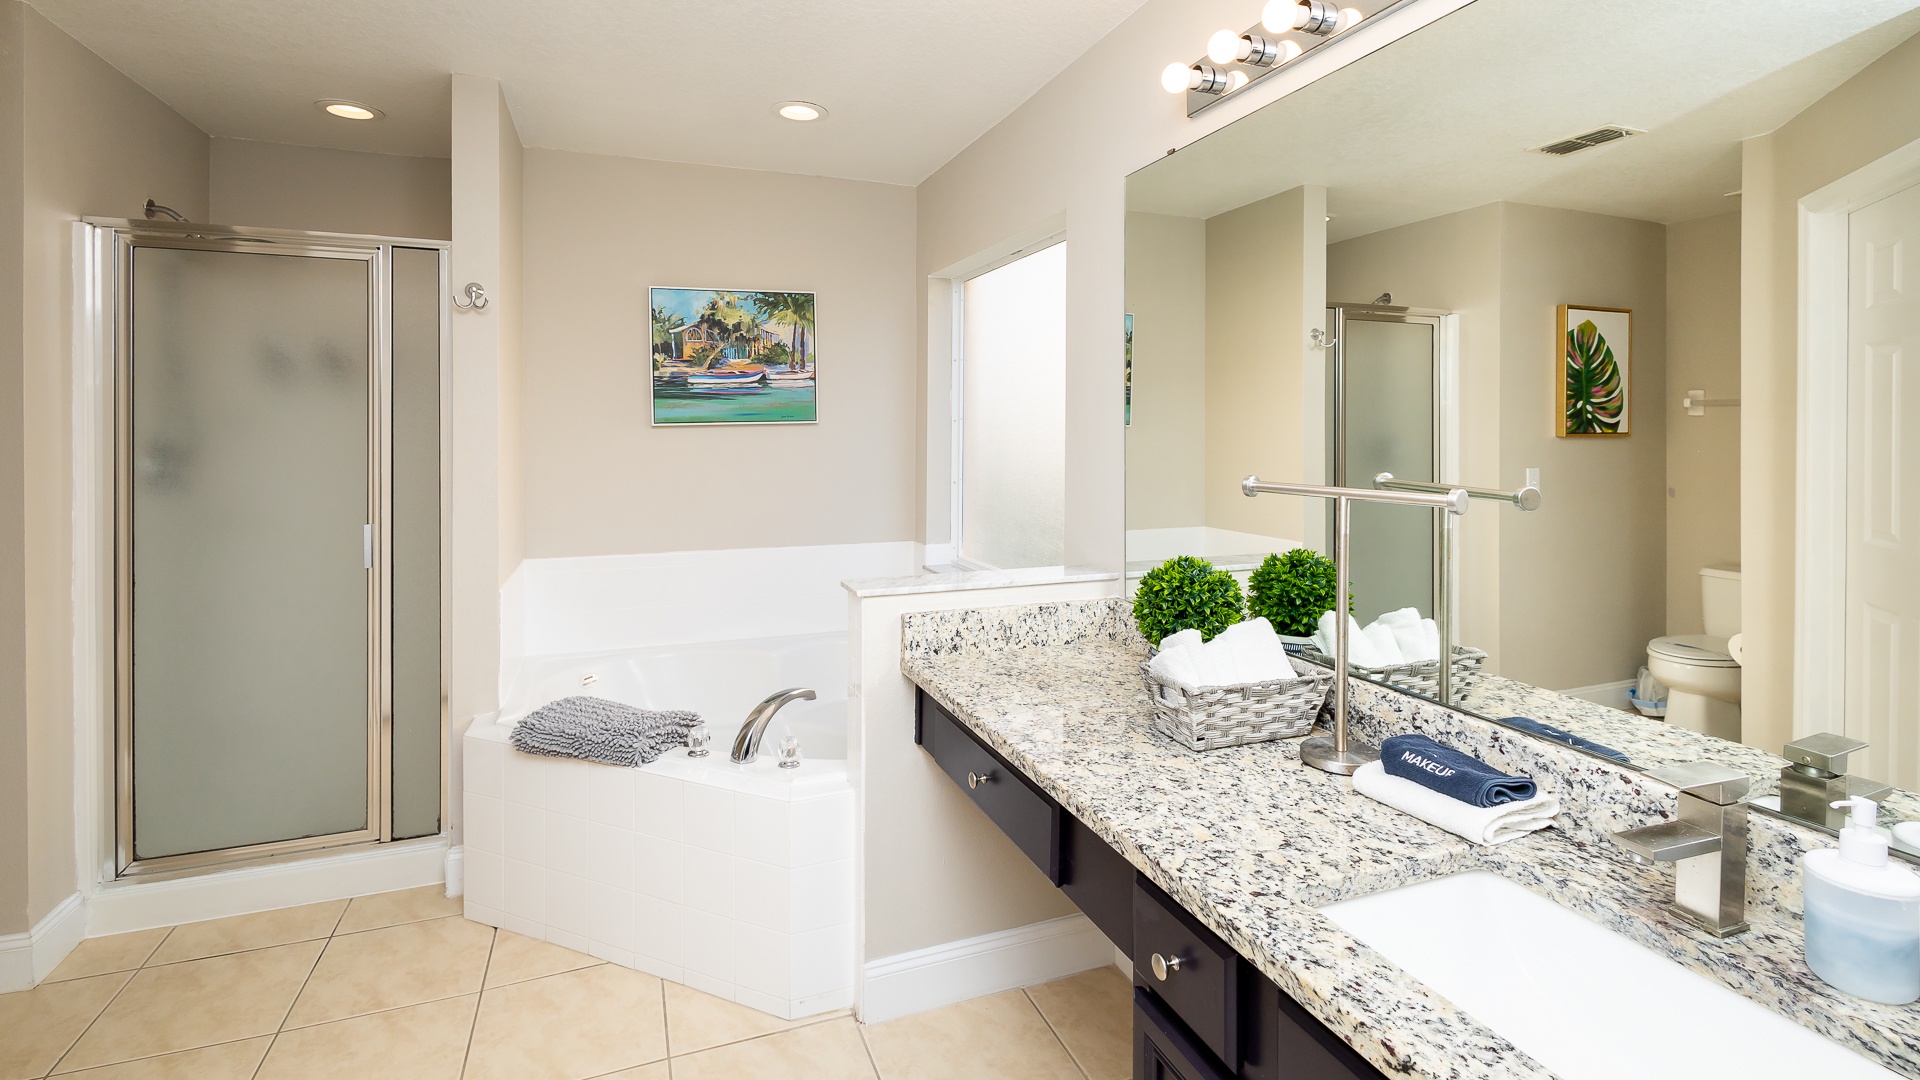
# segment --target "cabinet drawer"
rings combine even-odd
[[[1137,879],[1134,892],[1133,959],[1136,985],[1147,987],[1198,1039],[1233,1070],[1238,1070],[1240,1051],[1238,954],[1145,878]]]
[[[1057,886],[1061,880],[1061,812],[1057,806],[969,732],[932,698],[922,693],[919,698],[918,735],[921,743],[948,776]]]
[[[1231,1074],[1221,1069],[1206,1049],[1198,1045],[1183,1029],[1181,1024],[1169,1016],[1162,1005],[1147,991],[1136,987],[1134,994],[1133,1040],[1135,1062],[1133,1080],[1232,1080]]]

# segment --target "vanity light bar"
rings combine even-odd
[[[1328,0],[1268,0],[1263,10],[1261,23],[1240,33],[1224,28],[1209,38],[1206,57],[1188,64],[1172,63],[1161,74],[1162,87],[1171,94],[1184,94],[1189,117],[1298,60],[1303,55],[1364,23],[1416,0],[1353,0],[1354,6],[1342,7]]]

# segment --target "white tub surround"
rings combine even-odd
[[[524,665],[499,722],[478,722],[465,734],[465,901],[467,917],[665,977],[790,1020],[851,1005],[854,991],[854,800],[846,755],[845,640],[837,634],[778,639],[667,646],[591,657],[549,658]],[[709,756],[697,759],[679,748],[638,769],[523,754],[508,745],[509,725],[534,707],[570,694],[592,694],[639,707],[698,711],[713,733]],[[816,688],[818,699],[789,704],[769,726],[757,762],[736,766],[728,756],[736,732],[754,703],[794,685]],[[803,764],[789,771],[777,767],[779,742],[790,733],[800,741]]]
[[[487,725],[467,732],[466,916],[667,978],[790,1020],[851,1005],[853,993],[853,797],[843,761],[809,760],[796,770],[779,770],[771,751],[749,766],[733,765],[722,742],[706,760],[691,759],[682,748],[638,769],[527,755],[509,747],[505,725]]]

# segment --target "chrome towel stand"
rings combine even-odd
[[[1312,767],[1340,775],[1350,775],[1364,764],[1379,759],[1378,748],[1348,735],[1348,622],[1346,607],[1351,505],[1355,501],[1420,506],[1445,510],[1456,516],[1467,512],[1470,492],[1461,488],[1446,489],[1444,494],[1266,482],[1250,474],[1240,483],[1244,495],[1283,494],[1331,499],[1334,504],[1334,546],[1336,613],[1335,624],[1334,735],[1306,739],[1299,748],[1302,762]]]

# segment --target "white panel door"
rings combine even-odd
[[[1913,368],[1920,351],[1920,264],[1920,188],[1915,186],[1850,215],[1849,291],[1846,732],[1871,744],[1857,772],[1908,789],[1920,787],[1920,608],[1920,453],[1904,422],[1920,414],[1920,373]]]

